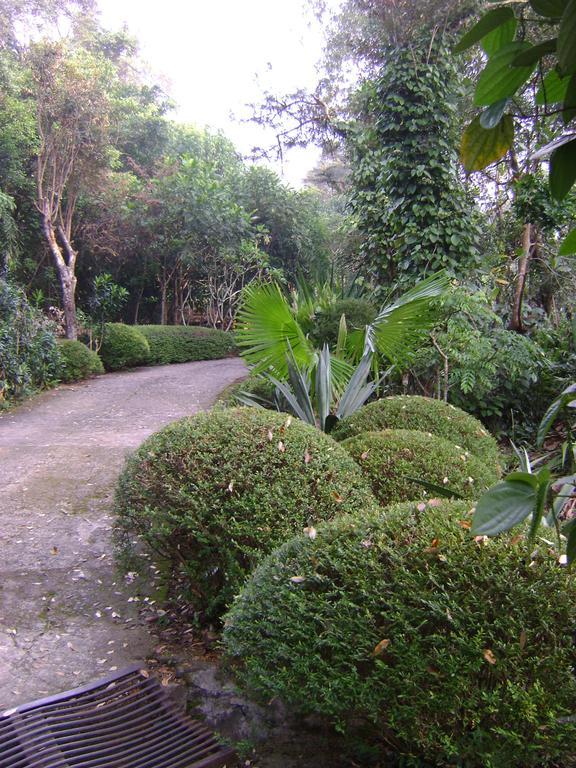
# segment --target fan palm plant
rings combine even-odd
[[[378,360],[381,356],[393,363],[403,356],[421,332],[429,327],[432,320],[431,301],[443,293],[449,282],[445,274],[439,273],[422,281],[407,293],[382,308],[373,322],[363,329],[348,333],[345,316],[341,317],[336,347],[332,354],[327,346],[321,351],[315,348],[299,322],[298,307],[290,304],[276,283],[253,284],[247,287],[237,318],[236,338],[242,355],[255,373],[263,376],[275,384],[276,392],[274,406],[281,410],[288,410],[300,418],[328,432],[340,418],[351,414],[365,403],[391,368],[381,377]],[[247,393],[241,393],[238,399],[245,404],[271,407],[272,403],[265,403]],[[372,371],[372,381],[368,380]]]

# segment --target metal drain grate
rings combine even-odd
[[[21,706],[0,715],[0,768],[219,768],[232,767],[235,761],[234,751],[218,742],[212,731],[181,713],[165,693],[160,684],[138,667],[132,667],[90,685]]]

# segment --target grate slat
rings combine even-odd
[[[219,743],[212,731],[202,724],[181,714],[158,682],[137,667],[132,667],[92,684],[27,704],[0,714],[0,768],[220,768],[231,767],[235,758],[233,750]]]

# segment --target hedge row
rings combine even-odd
[[[180,326],[140,325],[133,327],[145,337],[149,346],[149,354],[147,362],[150,365],[157,365],[216,359],[224,358],[234,353],[236,349],[232,334],[223,331],[202,327]]]

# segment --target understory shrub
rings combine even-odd
[[[339,299],[331,306],[317,313],[314,322],[310,337],[315,345],[321,349],[327,343],[331,348],[336,345],[341,317],[344,313],[348,331],[355,329],[362,329],[376,318],[377,310],[368,300],[357,298]]]
[[[37,390],[55,383],[58,377],[60,361],[56,340],[51,325],[41,313],[29,304],[23,291],[0,277],[0,404],[26,396]]]
[[[240,588],[246,576],[263,556],[295,532],[342,512],[360,513],[375,507],[376,502],[358,467],[343,448],[318,430],[286,415],[264,410],[245,408],[204,413],[175,422],[148,439],[128,461],[119,481],[116,504],[120,531],[140,534],[151,550],[164,559],[168,578],[184,577],[192,604],[208,618],[217,616]]]
[[[390,429],[377,432],[366,432],[346,440],[341,443],[357,462],[370,483],[376,497],[382,505],[413,499],[424,498],[427,494],[426,488],[415,481],[419,480],[454,491],[465,498],[473,498],[496,482],[498,474],[469,452],[443,438],[415,430]]]
[[[79,341],[73,340],[61,340],[58,344],[58,348],[62,363],[60,374],[61,381],[70,382],[82,380],[94,375],[104,374],[104,367],[97,353],[91,350],[84,344]]]
[[[576,648],[576,585],[573,574],[560,566],[544,546],[532,562],[524,556],[525,543],[509,535],[477,542],[469,535],[470,503],[433,500],[427,504],[403,503],[363,518],[346,516],[318,527],[316,539],[299,534],[262,561],[225,618],[224,644],[243,685],[265,703],[277,698],[302,715],[322,716],[352,737],[360,733],[367,743],[393,749],[411,765],[459,766],[463,768],[534,768],[575,766]]]
[[[136,327],[118,323],[105,323],[104,331],[99,354],[106,370],[113,371],[144,364],[148,361],[150,350],[148,341]]]
[[[443,401],[415,395],[399,395],[380,399],[364,406],[355,413],[341,421],[330,434],[337,440],[342,440],[364,432],[385,429],[407,429],[428,432],[451,441],[465,449],[480,459],[490,467],[499,467],[499,453],[497,443],[479,420],[460,409]]]
[[[150,350],[148,364],[156,365],[225,358],[236,351],[233,335],[220,330],[202,327],[182,326],[140,325],[134,327],[147,339]]]

